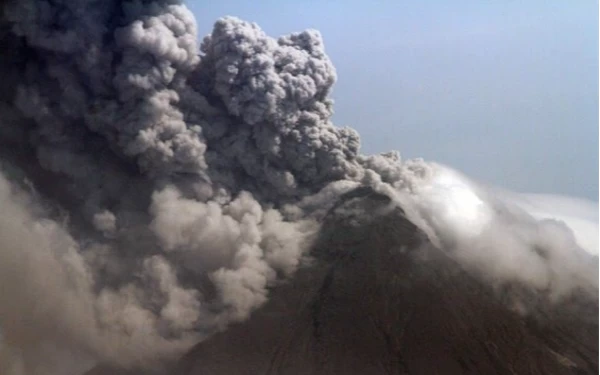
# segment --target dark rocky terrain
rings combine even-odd
[[[558,303],[552,303],[521,286],[491,287],[463,269],[448,255],[431,245],[424,234],[406,218],[400,208],[389,208],[389,199],[368,189],[360,189],[345,196],[330,213],[312,253],[314,259],[311,265],[300,269],[291,281],[274,289],[268,303],[245,322],[235,325],[194,347],[170,373],[184,375],[327,374],[545,374],[598,374],[598,299],[582,292]],[[106,373],[97,369],[90,374],[98,375]]]

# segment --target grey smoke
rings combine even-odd
[[[518,280],[559,296],[574,288],[597,288],[597,280],[585,270],[588,260],[568,228],[560,223],[541,223],[522,212],[506,214],[493,211],[502,205],[472,185],[461,187],[481,199],[474,211],[486,212],[487,226],[474,233],[463,233],[465,215],[445,214],[464,203],[438,185],[449,170],[420,160],[403,161],[397,152],[368,156],[359,154],[360,138],[354,130],[332,125],[333,103],[329,96],[337,75],[317,31],[310,30],[273,39],[256,25],[228,16],[217,21],[211,34],[200,43],[193,14],[179,1],[82,1],[9,0],[1,5],[0,40],[3,52],[0,73],[8,86],[0,89],[0,158],[3,162],[0,191],[3,213],[0,217],[0,373],[13,375],[64,374],[99,361],[122,367],[149,366],[175,358],[196,342],[247,317],[268,299],[269,289],[293,275],[296,269],[309,261],[311,240],[319,229],[319,221],[340,195],[365,184],[391,196],[432,239],[454,251],[467,266],[490,272],[495,282]],[[543,258],[531,248],[537,246],[550,254]],[[68,369],[62,358],[73,358]]]

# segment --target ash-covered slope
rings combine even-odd
[[[488,286],[466,272],[450,257],[430,244],[423,233],[405,217],[401,208],[390,208],[388,198],[367,189],[360,189],[346,195],[330,214],[312,253],[315,259],[312,265],[299,270],[292,281],[275,289],[269,302],[248,320],[199,344],[184,357],[175,373],[184,375],[223,374],[529,374],[590,374],[598,372],[598,302],[593,297],[573,296],[568,303],[551,304],[540,297],[534,303],[531,296],[517,301],[516,288],[499,290]],[[527,290],[521,289],[519,294],[526,295]]]

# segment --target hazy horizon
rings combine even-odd
[[[427,3],[331,1],[317,4],[311,1],[270,1],[253,4],[233,0],[209,5],[189,0],[188,5],[197,18],[199,35],[209,34],[215,19],[229,14],[256,23],[269,34],[274,36],[314,28],[322,33],[327,51],[337,70],[338,80],[334,87],[335,113],[333,120],[337,126],[352,126],[361,134],[362,152],[370,154],[396,149],[405,158],[419,157],[449,165],[482,182],[519,192],[566,195],[598,201],[598,4],[591,2],[566,3],[534,1],[526,4],[458,1],[451,5],[436,0]]]

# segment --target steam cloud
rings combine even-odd
[[[331,123],[332,101],[328,96],[337,76],[318,32],[310,30],[273,39],[254,24],[230,17],[217,20],[212,33],[199,44],[194,16],[179,0],[150,1],[86,0],[73,1],[11,0],[1,5],[0,31],[2,88],[0,92],[0,204],[0,374],[71,374],[100,361],[123,367],[150,366],[176,357],[196,342],[236,321],[244,320],[268,298],[268,289],[289,276],[304,262],[321,217],[339,195],[363,184],[390,195],[429,236],[467,265],[488,274],[494,282],[519,281],[559,298],[575,288],[598,290],[597,261],[580,246],[589,246],[588,235],[573,232],[563,221],[535,220],[530,206],[514,204],[514,197],[498,196],[448,168],[419,160],[402,161],[396,152],[367,156],[359,154],[359,136],[353,129],[336,127]],[[597,217],[584,223],[597,239]]]

